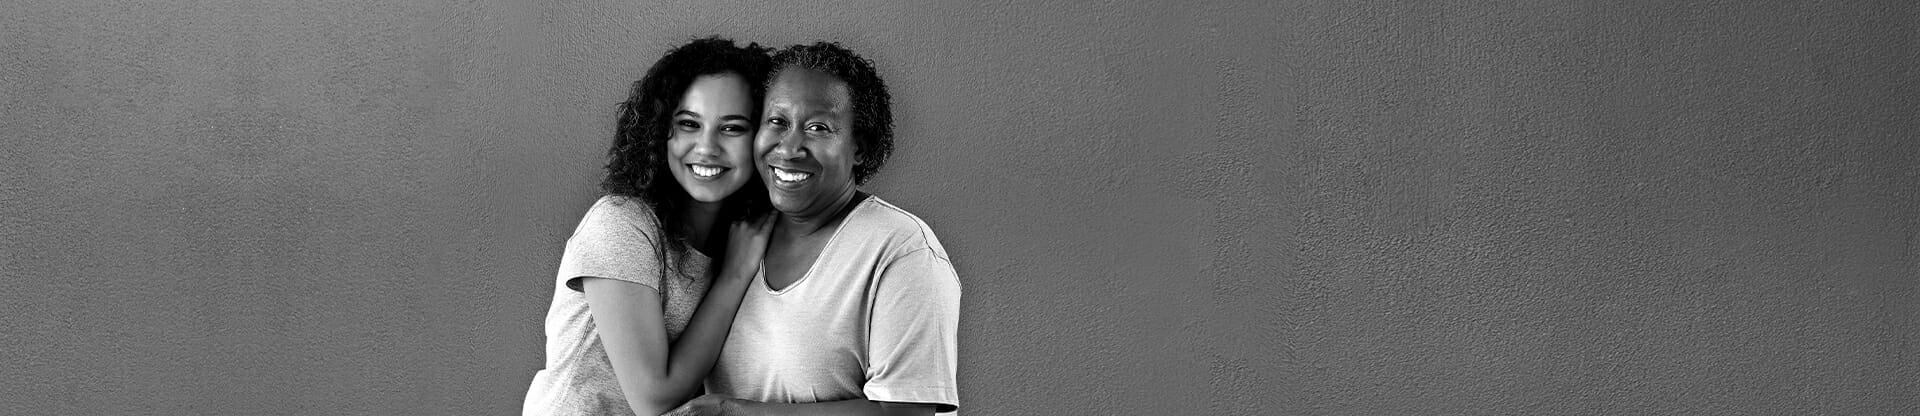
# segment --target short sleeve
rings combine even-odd
[[[640,201],[608,196],[601,199],[590,209],[567,242],[559,268],[558,276],[570,290],[581,291],[581,277],[600,277],[642,284],[657,290],[661,287],[661,269],[653,236],[657,234],[650,210]]]
[[[864,393],[870,401],[936,404],[939,412],[951,412],[958,408],[956,373],[957,363],[957,331],[961,290],[957,274],[945,256],[936,249],[924,248],[897,258],[884,266],[875,283],[870,321],[868,348],[870,361]]]

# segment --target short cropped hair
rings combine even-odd
[[[773,72],[768,78],[769,83],[778,78],[779,73],[789,68],[799,68],[817,71],[835,77],[848,85],[853,116],[852,136],[857,146],[856,156],[859,163],[853,167],[853,178],[856,185],[863,184],[885,164],[893,149],[893,125],[889,90],[870,61],[834,42],[819,42],[809,45],[792,45],[773,54]]]

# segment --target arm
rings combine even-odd
[[[701,391],[701,382],[712,367],[729,331],[745,290],[759,267],[767,238],[769,221],[762,219],[751,223],[733,223],[725,262],[680,338],[669,347],[666,336],[663,301],[654,289],[641,284],[596,277],[583,278],[582,285],[603,346],[625,397],[636,414],[649,415],[660,414]]]
[[[732,398],[716,394],[708,394],[692,400],[664,416],[694,416],[698,415],[735,416],[779,415],[786,416],[833,415],[883,416],[934,415],[936,408],[930,404],[883,402],[855,399],[827,402],[801,403],[771,403]]]

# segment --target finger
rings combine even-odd
[[[662,414],[661,416],[686,416],[691,415],[689,405],[684,404],[674,409]]]

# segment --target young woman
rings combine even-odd
[[[707,37],[675,48],[658,61],[633,88],[621,114],[602,186],[607,193],[591,207],[568,241],[558,273],[554,298],[546,319],[546,368],[535,376],[522,410],[527,414],[660,414],[703,392],[701,384],[716,359],[747,286],[759,268],[770,230],[765,191],[755,172],[752,148],[769,62],[766,50],[753,43],[741,48],[728,40]]]

